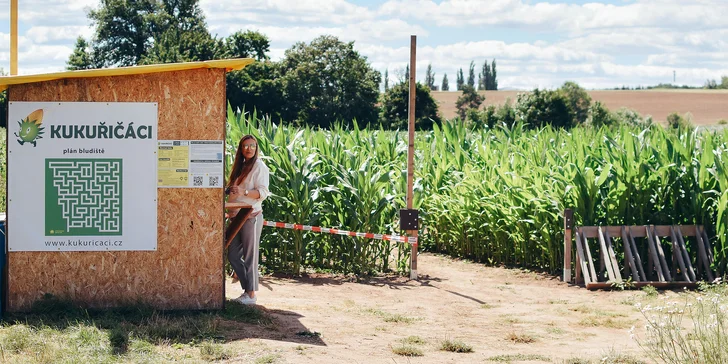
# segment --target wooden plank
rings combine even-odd
[[[565,230],[564,237],[564,253],[563,276],[563,280],[568,283],[572,281],[571,275],[572,259],[572,232],[573,214],[573,210],[569,209],[564,209],[564,226]]]
[[[700,233],[695,235],[696,239],[696,242],[698,246],[699,256],[700,258],[698,263],[700,266],[700,262],[702,262],[706,275],[711,283],[714,279],[711,267],[711,263],[709,258],[706,252],[706,246]],[[695,230],[698,231],[697,225]]]
[[[583,229],[584,235],[588,238],[598,238],[598,232],[599,228],[607,232],[612,236],[619,236],[621,233],[621,226],[608,226],[604,227],[594,226],[584,226],[580,228]],[[632,233],[633,237],[637,238],[640,237],[646,237],[646,231],[645,226],[626,226]],[[653,225],[657,235],[663,237],[669,237],[671,225]],[[693,236],[686,233],[686,236]]]
[[[650,264],[648,265],[648,269],[651,265],[657,273],[659,282],[663,282],[666,281],[664,272],[660,263],[657,251],[654,240],[650,233],[651,229],[647,226],[647,235],[646,235],[648,243],[648,249],[650,257]]]
[[[609,260],[611,263],[613,271],[615,275],[615,279],[619,282],[623,281],[620,267],[616,258],[616,255],[614,250],[612,241],[611,237],[609,233],[605,231],[603,235],[607,246],[607,251]]]
[[[693,225],[681,225],[679,226],[682,232],[683,236],[687,236],[689,237],[696,236],[697,228],[697,226]]]
[[[645,273],[643,266],[643,262],[639,251],[632,235],[631,234],[631,228],[626,233],[631,247],[633,252],[633,256],[638,270],[642,279],[640,279],[646,281],[649,279]]]
[[[598,282],[599,278],[596,273],[594,267],[594,262],[589,246],[587,238],[583,235],[582,236],[582,240],[588,263],[587,265],[589,269],[589,272],[591,275],[592,282]]]
[[[659,264],[661,265],[664,276],[667,281],[672,281],[672,276],[668,265],[666,260],[659,236],[655,234],[654,225],[652,230],[648,228],[650,232],[648,236],[652,237],[655,245],[659,260]]]
[[[647,227],[645,226],[632,226],[628,227],[629,236],[633,238],[640,238],[647,237]]]
[[[706,249],[707,253],[711,266],[714,261],[714,259],[713,250],[711,246],[710,241],[705,230],[704,226],[701,225],[699,228],[701,236],[706,247]]]
[[[642,281],[640,273],[636,267],[635,260],[634,258],[630,241],[627,235],[627,231],[624,226],[621,229],[621,235],[623,243],[623,247],[625,255],[626,265],[629,269],[631,273],[634,282]]]
[[[653,235],[659,237],[670,237],[671,235],[672,226],[666,225],[653,225]]]
[[[616,275],[610,258],[605,239],[603,231],[599,227],[598,232],[599,232],[598,239],[600,247],[600,255],[605,266],[608,278],[613,281],[617,281],[617,275]],[[618,281],[621,282],[621,278]]]
[[[242,208],[237,214],[230,222],[227,227],[225,231],[225,238],[226,240],[225,245],[225,249],[227,249],[233,239],[237,234],[244,224],[248,217],[252,213],[252,208]]]
[[[674,227],[674,233],[677,238],[680,251],[683,255],[684,262],[686,263],[687,272],[693,282],[697,281],[697,277],[691,261],[692,260],[687,250],[685,242],[679,225]]]
[[[641,288],[649,285],[654,287],[658,289],[677,289],[681,288],[694,289],[698,288],[698,283],[692,282],[657,282],[647,281],[645,282],[638,282],[634,283],[635,288]],[[585,286],[589,290],[606,289],[610,289],[614,288],[611,283],[607,283],[597,282]]]
[[[582,261],[580,257],[576,254],[575,270],[574,279],[574,283],[581,283],[583,282],[581,265]],[[579,244],[578,241],[577,239],[577,244]]]
[[[671,236],[674,261],[673,262],[673,266],[676,266],[675,261],[677,262],[677,266],[679,266],[680,270],[680,275],[682,275],[685,281],[692,282],[691,278],[688,274],[686,264],[684,261],[684,257],[680,248],[674,229],[671,229]],[[678,275],[676,273],[676,280]]]
[[[577,268],[577,279],[581,270],[583,272],[584,284],[590,284],[592,281],[590,277],[589,271],[586,265],[585,254],[583,245],[582,241],[582,237],[580,234],[580,229],[577,229],[576,235],[577,259],[578,263]]]
[[[580,228],[582,233],[581,233],[583,238],[597,238],[598,234],[597,229],[599,228],[595,226],[585,226],[587,227],[582,227]]]

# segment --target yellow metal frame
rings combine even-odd
[[[18,69],[18,0],[11,0],[10,5],[10,18],[11,23],[10,36],[10,75],[12,76],[17,75]]]
[[[254,59],[248,58],[239,58],[237,59],[231,59],[207,61],[178,63],[160,64],[126,67],[83,70],[31,75],[0,77],[0,91],[5,90],[8,86],[22,84],[64,79],[73,78],[104,77],[154,73],[187,70],[206,68],[215,69],[223,68],[228,71],[233,70],[239,70],[254,62]]]

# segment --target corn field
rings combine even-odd
[[[715,250],[716,268],[724,274],[728,256],[728,132],[709,133],[690,130],[667,130],[657,125],[644,130],[626,126],[611,129],[577,128],[569,131],[550,129],[528,130],[521,126],[473,131],[464,126],[446,123],[430,132],[417,132],[414,205],[421,213],[420,248],[495,265],[522,266],[558,273],[563,260],[563,209],[573,208],[577,225],[704,224]],[[352,231],[398,234],[398,211],[405,206],[407,141],[406,133],[380,130],[341,129],[321,130],[276,125],[254,114],[229,112],[227,141],[228,169],[241,136],[248,133],[255,135],[271,172],[271,196],[264,204],[265,220],[338,228]],[[261,243],[262,263],[270,270],[298,273],[304,268],[359,274],[393,270],[403,272],[408,269],[409,246],[390,242],[265,227]]]

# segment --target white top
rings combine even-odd
[[[235,202],[248,204],[252,206],[252,212],[262,211],[262,201],[268,197],[270,193],[268,189],[269,183],[269,177],[270,173],[269,169],[262,160],[263,159],[258,158],[248,176],[238,185],[240,192],[238,195],[231,194],[228,202]],[[248,196],[243,195],[245,189],[250,190],[257,190],[260,194],[260,198],[255,199]]]

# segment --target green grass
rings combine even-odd
[[[426,340],[418,336],[409,336],[400,340],[403,344],[416,345],[422,345],[426,344]]]
[[[402,345],[400,346],[396,346],[391,349],[393,353],[401,356],[412,357],[417,357],[422,356],[424,355],[421,349],[411,345]]]
[[[460,353],[472,353],[473,349],[471,345],[465,343],[459,340],[445,339],[440,344],[440,350],[445,351]]]
[[[492,356],[486,359],[486,361],[501,362],[509,363],[514,362],[528,361],[532,361],[551,362],[550,358],[542,355],[534,354],[503,354],[501,355]]]
[[[642,291],[644,292],[647,297],[655,297],[658,295],[658,291],[657,290],[654,286],[650,285],[647,285],[642,287]]]
[[[277,362],[279,358],[279,355],[275,354],[268,354],[263,356],[256,359],[254,363],[257,364],[272,364]]]
[[[384,322],[395,323],[403,323],[408,324],[413,323],[417,319],[399,314],[395,314],[389,313],[378,309],[368,308],[362,310],[362,312],[382,318]]]
[[[307,331],[301,331],[296,333],[297,336],[307,337],[312,338],[316,337],[316,338],[321,336],[322,335],[318,332],[314,332],[306,330]]]
[[[214,361],[232,359],[235,355],[226,341],[226,332],[238,330],[241,324],[254,324],[269,328],[272,324],[272,318],[264,312],[231,302],[227,303],[224,311],[181,311],[167,312],[152,309],[143,305],[135,305],[121,308],[100,310],[87,310],[74,305],[69,301],[48,295],[33,305],[32,313],[27,314],[11,313],[6,314],[0,327],[0,362],[55,363],[62,357],[64,362],[75,363],[160,362],[187,360]],[[244,312],[249,316],[238,316]],[[174,348],[171,352],[167,348]]]

